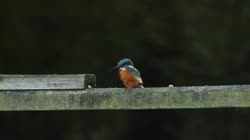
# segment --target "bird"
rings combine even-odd
[[[135,68],[132,61],[128,58],[123,58],[125,59],[120,60],[117,65],[117,66],[114,67],[113,70],[117,70],[118,68],[119,73],[119,77],[122,82],[125,86],[125,87],[129,89],[134,88],[144,88],[143,85],[143,80],[142,80],[140,72]]]

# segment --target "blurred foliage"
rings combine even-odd
[[[93,73],[97,75],[98,87],[122,87],[116,73],[110,71],[120,58],[130,57],[141,72],[146,87],[168,86],[170,83],[179,86],[210,85],[239,84],[250,84],[250,35],[250,1],[244,0],[150,0],[109,0],[103,1],[91,0],[39,0],[35,1],[29,0],[11,0],[0,2],[0,29],[1,33],[0,48],[0,73],[9,74],[17,73],[22,74],[73,73]],[[248,134],[249,126],[247,119],[250,115],[249,109],[238,110],[240,111],[220,109],[221,110],[194,110],[184,111],[180,110],[158,111],[87,111],[65,112],[4,112],[0,113],[1,123],[1,136],[5,139],[52,139],[75,140],[124,139],[194,139],[249,139],[250,135]]]

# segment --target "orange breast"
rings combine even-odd
[[[142,79],[133,75],[133,74],[126,69],[124,68],[120,68],[119,73],[119,75],[120,79],[127,88],[138,88],[143,86],[141,86],[142,84]]]

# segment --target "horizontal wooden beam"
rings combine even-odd
[[[50,89],[86,89],[89,85],[94,86],[95,86],[95,75],[91,74],[67,74],[65,75],[0,75],[0,90],[29,90]]]
[[[4,111],[31,110],[106,110],[145,109],[169,109],[202,108],[221,108],[250,107],[250,85],[239,85],[237,86],[212,86],[190,87],[154,88],[134,89],[128,90],[121,88],[95,88],[83,90],[31,90],[9,91],[0,91],[0,110]]]

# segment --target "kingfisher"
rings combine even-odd
[[[126,87],[127,88],[143,88],[143,83],[140,72],[135,68],[132,61],[128,58],[123,58],[125,59],[120,60],[117,65],[117,66],[112,69],[114,70],[119,69],[119,77],[120,79]]]

